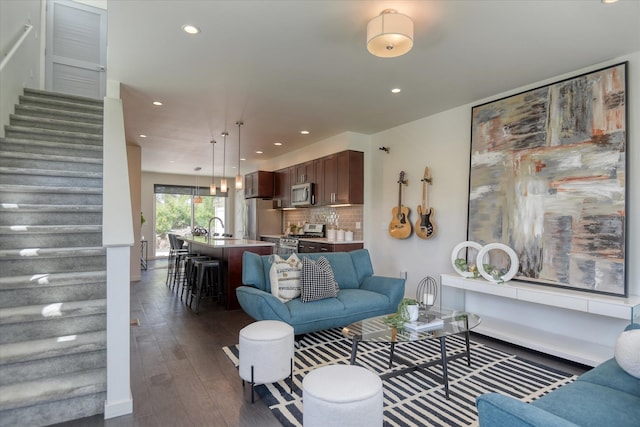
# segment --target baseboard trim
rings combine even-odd
[[[104,419],[108,419],[133,413],[133,400],[130,394],[129,399],[113,402],[105,401]]]

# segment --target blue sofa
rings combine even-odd
[[[307,257],[315,260],[322,256],[326,257],[331,265],[339,290],[337,297],[302,303],[299,297],[285,303],[271,294],[269,273],[273,259],[273,255],[259,255],[244,251],[242,268],[243,284],[235,290],[241,308],[255,320],[279,320],[289,324],[294,328],[295,334],[301,334],[336,327],[341,327],[366,318],[395,312],[404,295],[405,285],[404,279],[378,276],[373,275],[373,270],[368,250],[362,249],[349,252],[319,253],[310,253],[298,254],[300,258]]]
[[[494,393],[483,394],[477,398],[476,403],[479,415],[480,427],[501,426],[517,427],[524,426],[560,427],[567,426],[593,426],[640,427],[640,379],[629,374],[620,367],[614,357],[582,375],[575,381],[561,387],[531,403],[525,403],[513,398]]]

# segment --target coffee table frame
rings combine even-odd
[[[380,379],[384,380],[410,372],[417,371],[444,385],[445,395],[448,400],[449,396],[448,371],[447,362],[466,357],[467,365],[471,367],[470,336],[470,330],[480,323],[480,318],[476,315],[464,312],[458,312],[446,313],[431,311],[427,314],[444,320],[444,324],[437,329],[410,333],[406,331],[393,331],[394,328],[384,325],[384,319],[388,316],[380,316],[351,324],[343,329],[343,336],[352,339],[350,365],[356,365],[358,347],[360,342],[388,342],[390,346],[389,368],[391,368],[394,361],[407,367],[381,375]],[[408,358],[395,353],[396,344],[415,342],[434,338],[438,338],[440,346],[440,358],[423,363],[417,364]],[[465,344],[465,351],[452,355],[447,355],[446,340],[448,336],[464,334]],[[362,330],[362,322],[379,322],[382,326],[379,332],[364,338],[362,333],[356,333]],[[440,364],[442,368],[442,375],[437,374],[427,368]],[[458,325],[453,326],[453,322],[462,322],[462,328]]]

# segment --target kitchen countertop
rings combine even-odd
[[[329,240],[326,238],[301,238],[296,236],[292,236],[300,240],[308,242],[320,243],[339,244],[345,244],[360,243],[364,244],[364,240],[353,240],[349,241],[343,240],[337,241],[339,240]],[[280,235],[263,235],[260,237],[271,238],[280,238],[284,236]]]
[[[274,243],[246,239],[223,237],[214,237],[209,244],[207,237],[202,236],[182,236],[180,239],[188,243],[195,243],[216,248],[231,248],[244,247],[267,246],[275,246]]]

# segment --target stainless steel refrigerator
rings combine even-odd
[[[277,209],[273,209],[273,201],[256,198],[244,199],[243,220],[243,239],[260,240],[260,235],[282,235],[282,211]]]

